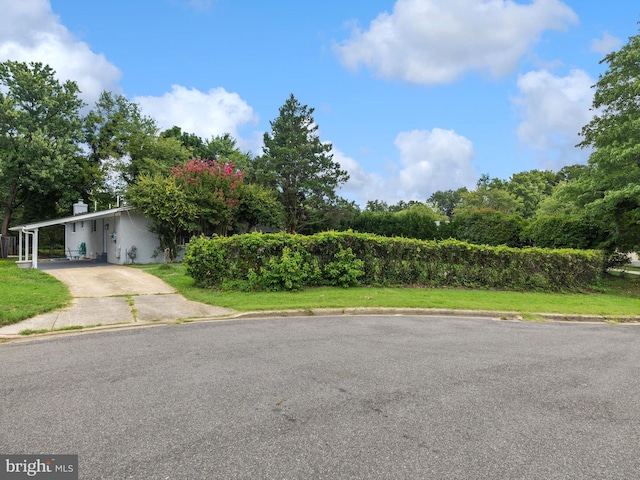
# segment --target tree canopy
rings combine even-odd
[[[582,176],[580,184],[583,190],[592,194],[583,196],[585,207],[598,217],[611,218],[614,228],[609,248],[630,251],[640,248],[640,35],[634,35],[617,51],[608,54],[601,62],[608,65],[607,71],[600,75],[596,84],[592,108],[595,114],[592,120],[582,130],[583,141],[578,145],[594,149],[588,162],[592,168],[592,175]]]
[[[55,78],[55,73],[51,68],[40,63],[25,63],[9,61],[0,64],[0,199],[3,209],[3,216],[0,234],[7,235],[9,226],[16,209],[24,205],[29,211],[28,217],[48,217],[57,213],[58,209],[70,207],[73,199],[81,195],[91,175],[87,173],[88,165],[79,148],[82,137],[80,110],[83,104],[78,95],[79,91],[75,82],[69,81],[61,83]]]

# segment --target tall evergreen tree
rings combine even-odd
[[[271,122],[271,133],[265,133],[264,140],[263,155],[252,162],[252,172],[258,181],[277,190],[285,213],[285,229],[290,233],[303,232],[305,228],[325,220],[337,203],[336,189],[349,179],[347,172],[340,169],[340,165],[332,159],[332,144],[321,142],[317,133],[318,127],[314,122],[313,114],[314,109],[300,103],[292,94],[279,111],[279,116]]]

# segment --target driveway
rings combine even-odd
[[[75,264],[68,264],[63,267],[55,264],[44,265],[43,270],[67,285],[73,298],[72,305],[68,308],[40,315],[16,324],[0,328],[0,337],[13,336],[24,330],[53,330],[75,326],[101,326],[119,324],[141,324],[160,321],[170,321],[193,318],[208,318],[228,315],[233,311],[187,300],[170,286],[158,278],[139,269],[114,265],[97,265],[83,262]]]

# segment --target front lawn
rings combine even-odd
[[[0,326],[12,324],[31,317],[67,306],[70,302],[71,296],[67,287],[53,277],[41,271],[32,269],[20,269],[16,266],[15,259],[0,259]]]

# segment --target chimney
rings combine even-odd
[[[84,203],[82,199],[81,198],[78,202],[73,204],[73,214],[74,216],[88,213],[88,205]]]

